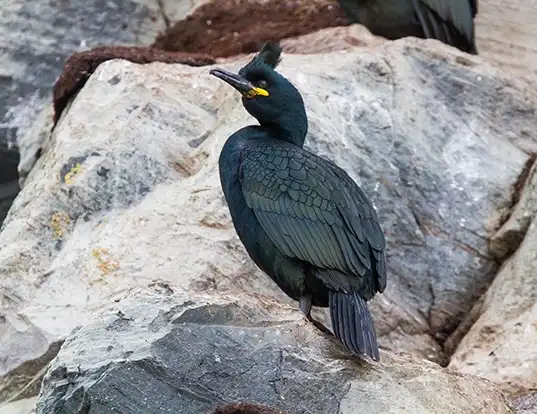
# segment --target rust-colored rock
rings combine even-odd
[[[217,0],[203,5],[187,18],[176,23],[156,39],[152,46],[163,50],[203,53],[216,57],[225,57],[256,52],[267,41],[276,41],[286,38],[299,36],[329,27],[348,25],[349,23],[336,1],[324,0],[274,0],[262,2],[249,0]]]
[[[278,410],[273,409],[268,407],[256,404],[240,403],[235,404],[230,404],[221,406],[216,409],[212,414],[286,414],[285,412]]]
[[[56,82],[53,89],[54,111],[54,125],[56,124],[63,110],[69,101],[84,85],[87,80],[99,65],[107,60],[118,59],[124,59],[136,63],[142,64],[154,62],[175,63],[179,63],[192,66],[201,66],[216,63],[213,58],[204,54],[173,52],[137,46],[103,46],[87,51],[74,53],[66,62],[63,72]]]

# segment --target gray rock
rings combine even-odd
[[[0,66],[3,86],[0,90],[0,142],[8,141],[16,143],[19,128],[29,128],[45,100],[49,99],[51,87],[61,72],[66,58],[74,52],[105,44],[132,43],[150,43],[159,29],[163,27],[161,18],[155,1],[122,0],[102,1],[34,1],[30,3],[23,0],[5,0],[0,14],[0,48],[3,57]]]
[[[475,19],[477,43],[478,50],[481,56],[488,60],[499,64],[515,77],[527,76],[537,80],[537,51],[534,40],[537,35],[537,0],[479,0],[479,11]]]
[[[44,105],[43,109],[38,113],[31,126],[23,131],[21,130],[17,141],[17,145],[20,156],[18,167],[19,184],[20,188],[24,187],[27,176],[39,159],[41,155],[50,143],[50,135],[53,127],[54,111],[52,100],[48,104]]]
[[[295,414],[376,413],[487,413],[512,413],[507,401],[491,384],[484,380],[447,371],[433,363],[383,352],[383,363],[373,365],[350,358],[337,343],[325,338],[294,309],[246,295],[220,296],[173,293],[173,286],[157,282],[151,287],[130,292],[69,336],[47,371],[37,405],[37,413],[148,413],[205,414],[222,404],[241,401],[261,404]]]
[[[0,149],[10,147],[17,158],[14,168],[0,155],[2,170],[7,168],[17,173],[18,147],[20,147],[22,161],[20,167],[24,179],[36,160],[36,153],[44,138],[33,135],[34,141],[19,143],[30,129],[46,102],[51,100],[51,88],[62,71],[65,61],[72,53],[101,45],[114,44],[150,44],[164,27],[166,10],[161,10],[157,1],[151,0],[72,1],[54,0],[37,0],[30,2],[22,0],[3,0],[0,12],[0,114]],[[198,2],[182,2],[178,5],[164,1],[160,2],[173,18],[183,18]],[[4,196],[4,190],[0,189],[0,227],[15,196]],[[4,176],[0,170],[0,180]]]
[[[537,388],[537,348],[529,345],[537,342],[537,291],[536,287],[537,261],[536,251],[537,239],[537,172],[535,164],[529,172],[524,190],[508,221],[502,226],[492,239],[495,246],[509,246],[509,241],[519,248],[511,249],[514,253],[509,257],[482,299],[471,311],[473,322],[470,330],[458,345],[450,363],[451,368],[485,377],[498,384],[507,395],[514,397],[530,393]],[[530,401],[535,402],[535,395]]]
[[[537,392],[534,392],[517,398],[512,402],[516,410],[517,414],[533,414],[537,413]]]
[[[157,277],[192,291],[250,291],[295,305],[249,260],[230,223],[217,174],[217,159],[224,140],[234,131],[252,121],[232,89],[207,74],[209,69],[163,64],[137,65],[123,61],[110,61],[100,65],[66,111],[19,195],[0,235],[1,307],[0,329],[7,333],[0,349],[5,358],[0,361],[0,395],[13,399],[22,389],[12,378],[36,374],[23,368],[25,363],[47,354],[82,321],[90,319],[96,309],[114,300],[119,293]],[[534,87],[524,80],[512,80],[499,70],[437,42],[407,39],[372,48],[353,48],[346,51],[313,55],[285,55],[280,69],[302,90],[310,119],[309,148],[337,162],[359,182],[378,209],[388,240],[389,281],[387,291],[371,303],[381,346],[395,351],[408,350],[441,363],[448,359],[442,345],[490,283],[499,265],[488,249],[489,235],[499,227],[512,207],[512,188],[532,151],[536,151]],[[243,59],[223,65],[232,70],[247,62]]]
[[[26,399],[22,399],[9,403],[0,405],[0,412],[3,414],[35,414],[35,409],[37,401],[37,397],[34,397]]]

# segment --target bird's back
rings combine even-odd
[[[341,168],[329,161],[287,142],[266,137],[251,140],[243,146],[238,176],[243,197],[241,206],[229,207],[238,211],[247,207],[249,213],[241,213],[250,221],[255,220],[258,231],[263,230],[263,237],[267,236],[278,252],[291,262],[300,264],[304,270],[315,269],[325,286],[336,289],[360,291],[368,299],[377,291],[383,291],[386,284],[386,274],[384,253],[385,241],[376,212],[361,189]],[[237,231],[241,232],[243,225],[239,223]]]
[[[248,126],[238,131],[229,137],[222,150],[219,160],[219,172],[222,187],[235,230],[250,257],[262,271],[272,278],[285,294],[295,300],[299,300],[302,286],[303,272],[302,264],[297,260],[283,254],[268,235],[260,223],[254,212],[247,204],[243,190],[244,180],[244,160],[253,157],[258,157],[260,148],[257,144],[266,137],[265,131],[257,126]]]

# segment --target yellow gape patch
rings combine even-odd
[[[246,98],[252,98],[256,96],[269,96],[269,92],[264,89],[260,88],[258,88],[257,87],[252,89],[247,92],[243,93],[243,96]]]

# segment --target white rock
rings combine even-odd
[[[498,245],[501,243],[514,249],[522,238],[524,239],[512,257],[507,260],[483,299],[472,311],[475,323],[459,345],[450,364],[453,369],[486,377],[499,385],[509,396],[519,396],[535,390],[537,386],[537,348],[531,345],[537,342],[537,287],[536,283],[537,265],[537,223],[535,219],[537,211],[537,175],[533,166],[521,199],[510,218],[498,232],[494,240]]]

